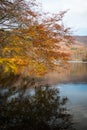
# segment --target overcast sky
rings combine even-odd
[[[43,4],[42,5],[42,6],[45,11],[48,11],[52,13],[56,13],[60,11],[63,11],[69,9],[68,13],[65,15],[64,21],[65,25],[71,27],[74,32],[74,34],[79,35],[87,35],[87,0],[36,0],[38,1]]]

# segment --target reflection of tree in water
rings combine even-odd
[[[0,129],[3,130],[46,130],[44,129],[51,130],[73,130],[72,125],[72,117],[69,113],[65,107],[65,106],[67,99],[68,98],[63,98],[61,99],[59,95],[59,91],[57,89],[48,87],[41,87],[41,86],[39,87],[34,89],[34,93],[26,96],[24,96],[26,91],[26,90],[23,89],[18,91],[14,90],[14,91],[9,89],[9,91],[5,93],[0,94],[0,105],[1,103],[0,112],[1,113],[0,120]],[[14,92],[17,96],[14,97],[16,98],[11,99],[11,97],[9,98],[8,99],[9,95],[13,94]],[[19,96],[18,94],[19,92]]]

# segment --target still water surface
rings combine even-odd
[[[70,110],[73,115],[75,126],[77,129],[78,130],[87,130],[87,63],[71,63],[71,67],[69,73],[65,73],[69,76],[69,79],[67,83],[65,83],[57,84],[55,87],[60,89],[60,95],[63,96],[67,96],[69,100],[67,104],[67,106]]]

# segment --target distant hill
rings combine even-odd
[[[87,46],[87,36],[74,36],[74,37],[76,40],[77,41],[81,43],[84,43],[82,44]]]

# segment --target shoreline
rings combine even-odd
[[[87,61],[77,60],[70,60],[66,62],[73,63],[87,63]]]

